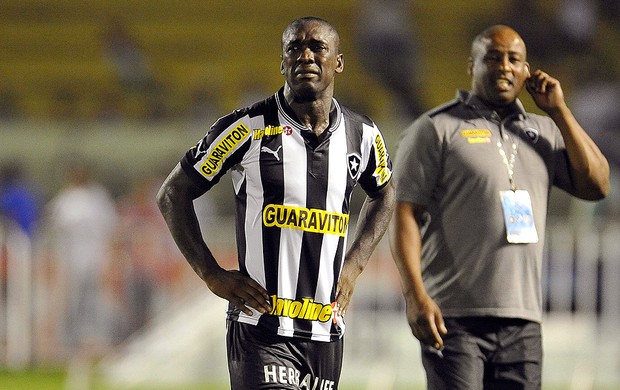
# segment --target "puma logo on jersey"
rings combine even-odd
[[[278,154],[279,150],[283,147],[282,146],[281,144],[275,151],[268,148],[269,147],[263,146],[261,148],[261,152],[266,152],[271,154],[275,157],[277,161],[280,161],[280,158]]]

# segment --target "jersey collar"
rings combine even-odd
[[[308,128],[300,123],[296,115],[284,97],[284,86],[275,94],[275,96],[279,111],[290,124],[302,131],[311,131]],[[329,125],[326,131],[333,132],[338,128],[341,118],[341,107],[334,97],[332,99],[332,103],[329,116]]]

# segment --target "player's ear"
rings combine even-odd
[[[285,73],[284,65],[284,61],[282,58],[281,60],[280,68],[280,72],[283,76]]]
[[[471,77],[473,74],[473,61],[472,57],[470,57],[468,58],[467,67],[467,74]]]
[[[337,55],[337,62],[336,73],[342,73],[344,69],[344,58],[342,53],[341,53]]]

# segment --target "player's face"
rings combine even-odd
[[[342,54],[338,53],[339,39],[336,33],[328,26],[319,22],[312,21],[301,24],[295,28],[287,30],[283,36],[283,47],[281,67],[281,72],[285,76],[286,82],[295,95],[295,99],[299,101],[314,101],[326,92],[333,93],[333,87],[335,74],[342,72],[344,64]]]
[[[526,49],[524,43],[517,33],[509,29],[501,29],[488,38],[482,40],[475,45],[469,63],[469,72],[472,77],[472,91],[483,100],[492,105],[501,106],[514,102],[523,88],[525,82],[529,75],[529,65],[526,61]]]

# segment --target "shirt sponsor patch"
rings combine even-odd
[[[229,132],[220,137],[218,142],[212,147],[200,168],[200,172],[207,177],[212,177],[220,171],[222,164],[226,159],[251,133],[248,127],[243,123],[239,123],[236,127],[232,128]]]
[[[324,323],[329,321],[332,316],[333,308],[331,304],[323,304],[315,302],[313,298],[303,298],[300,300],[293,300],[279,297],[275,295],[271,295],[271,302],[272,310],[269,315],[288,317],[294,319],[300,319],[323,322]]]
[[[263,211],[263,224],[268,227],[276,226],[282,228],[289,228],[318,233],[338,235],[344,237],[347,231],[349,219],[348,215],[335,212],[330,212],[323,210],[273,204],[268,204]]]
[[[283,133],[283,127],[281,126],[267,126],[266,128],[262,129],[254,129],[253,132],[254,133],[253,138],[255,140],[259,140],[263,138],[265,136],[272,136],[279,135]]]
[[[385,145],[381,136],[378,133],[374,140],[375,146],[375,155],[377,163],[377,167],[373,174],[377,179],[378,186],[381,186],[387,182],[390,178],[392,173],[387,163],[388,158],[387,155],[387,151]]]
[[[466,129],[460,131],[461,136],[467,139],[467,142],[471,144],[490,143],[492,134],[489,129]]]

